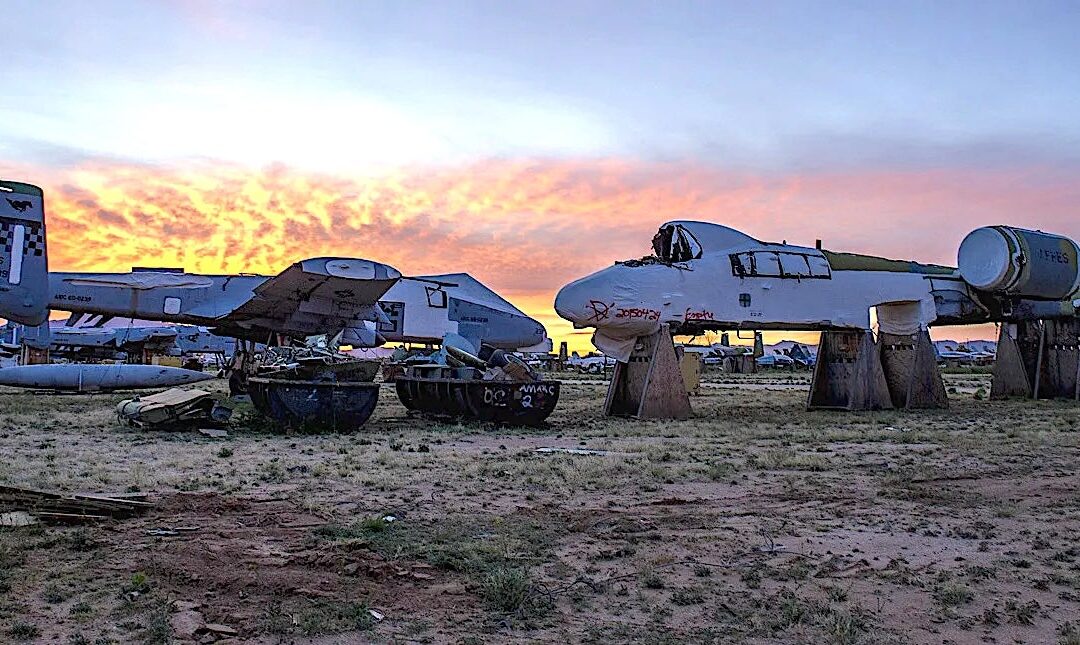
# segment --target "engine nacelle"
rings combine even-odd
[[[958,256],[959,271],[964,280],[976,289],[1004,295],[1035,299],[1060,300],[1076,295],[1080,290],[1080,246],[1068,237],[1006,226],[981,227],[968,234],[960,245]]]

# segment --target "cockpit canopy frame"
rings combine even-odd
[[[700,243],[694,235],[681,224],[669,223],[662,226],[652,240],[652,245],[655,255],[662,261],[666,263],[681,263],[701,258],[703,251]]]

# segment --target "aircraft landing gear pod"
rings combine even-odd
[[[0,317],[29,326],[40,325],[48,319],[48,274],[43,200],[43,192],[39,187],[19,182],[0,180]]]

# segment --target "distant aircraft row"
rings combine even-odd
[[[207,329],[191,325],[176,325],[126,319],[116,319],[102,325],[68,326],[60,321],[51,321],[48,326],[29,327],[10,322],[0,327],[0,355],[18,353],[22,344],[40,348],[49,348],[52,356],[78,361],[88,359],[124,359],[145,351],[157,355],[181,356],[197,354],[216,354],[222,356],[232,356],[237,342],[230,338],[211,334]]]

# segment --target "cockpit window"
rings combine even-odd
[[[659,229],[652,241],[652,246],[657,257],[667,263],[684,262],[700,258],[702,254],[702,248],[696,238],[681,225],[669,224]]]
[[[730,254],[733,275],[743,278],[748,277],[762,277],[808,279],[831,279],[831,269],[826,259],[822,256],[806,253],[767,251],[763,250]]]

